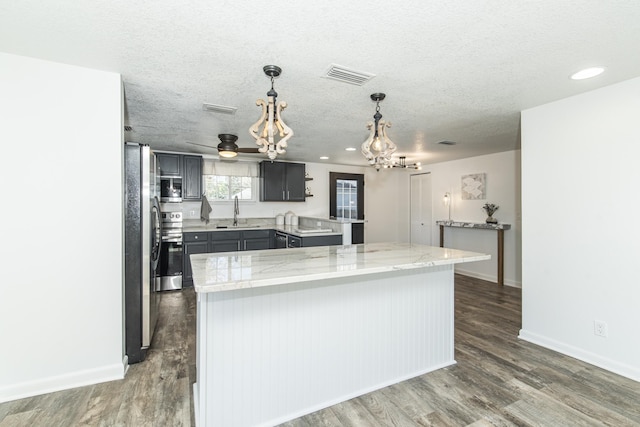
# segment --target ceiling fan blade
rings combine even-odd
[[[237,151],[240,153],[259,153],[258,148],[245,148],[239,147]]]
[[[188,144],[199,146],[211,149],[217,151],[217,148],[214,146],[202,144],[194,143],[196,142],[184,141]]]

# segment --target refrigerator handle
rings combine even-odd
[[[151,214],[153,227],[151,231],[152,237],[152,242],[151,257],[153,265],[153,270],[155,271],[158,265],[161,251],[162,241],[162,230],[161,211],[159,201],[156,195],[152,200],[152,212]]]

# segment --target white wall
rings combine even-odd
[[[120,75],[0,53],[0,138],[3,142],[2,170],[5,179],[3,205],[6,225],[3,230],[4,245],[0,249],[3,268],[0,292],[0,402],[36,394],[123,377],[122,260],[122,106]]]
[[[432,245],[439,246],[439,227],[435,224],[435,220],[448,220],[448,210],[443,201],[446,191],[452,194],[451,219],[455,221],[477,222],[484,223],[487,216],[482,207],[485,203],[494,203],[500,207],[493,216],[501,223],[511,224],[511,229],[504,232],[504,281],[506,285],[521,286],[521,271],[520,168],[520,150],[510,151],[424,166],[422,171],[413,171],[413,173],[431,172],[432,176],[433,216]],[[445,228],[444,245],[448,247],[492,254],[491,260],[456,266],[456,272],[490,281],[497,282],[497,233],[491,230]],[[476,173],[486,173],[486,200],[463,200],[461,193],[461,176]]]
[[[640,120],[640,77],[628,81],[524,111],[522,117],[523,297],[523,317],[520,337],[640,381],[640,289],[638,285],[637,264],[640,253],[640,230],[635,223],[635,214],[638,210],[638,186],[640,182]],[[608,323],[608,338],[593,335],[595,319]]]

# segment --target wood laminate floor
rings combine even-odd
[[[456,365],[399,383],[286,423],[282,427],[337,426],[640,426],[640,383],[625,378],[532,344],[517,339],[521,321],[521,291],[456,274]],[[0,426],[193,426],[192,384],[195,378],[195,297],[192,289],[163,294],[160,319],[152,347],[145,362],[131,366],[125,379],[0,404]]]

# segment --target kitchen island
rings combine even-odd
[[[197,380],[194,386],[195,415],[198,426],[272,426],[372,391],[455,363],[454,356],[454,264],[490,259],[490,255],[444,248],[398,243],[367,244],[191,255],[194,283],[197,294]]]

